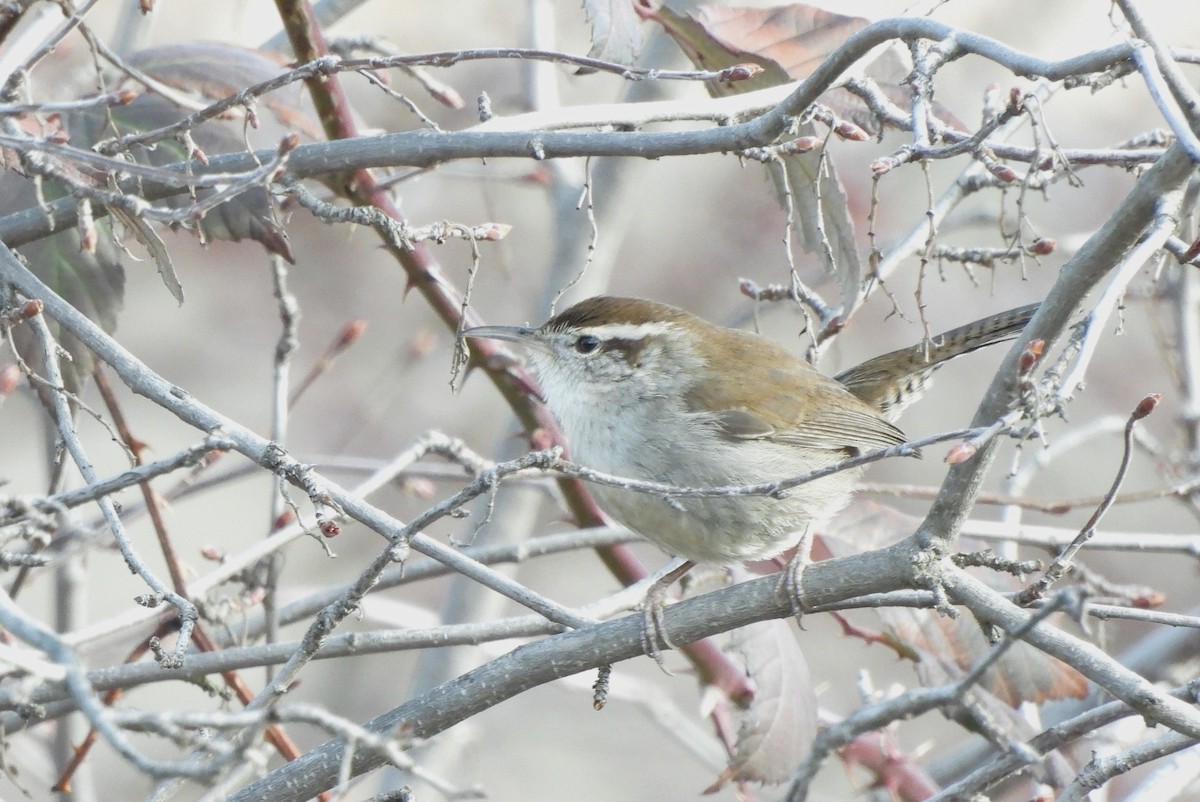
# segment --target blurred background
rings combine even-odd
[[[460,162],[412,175],[396,191],[411,224],[496,222],[514,227],[503,243],[482,243],[472,305],[489,323],[541,323],[555,294],[587,264],[587,272],[558,306],[600,292],[648,297],[678,305],[716,322],[752,327],[803,353],[805,321],[795,304],[756,304],[738,292],[739,280],[786,285],[785,217],[763,164],[717,155],[653,160],[594,160],[587,166],[597,231],[592,254],[581,160]],[[433,429],[500,460],[527,448],[494,387],[474,374],[453,392],[450,369],[453,340],[370,230],[321,223],[293,208],[284,218],[296,263],[287,276],[302,313],[295,373],[303,375],[351,320],[366,323],[365,333],[307,393],[294,411],[286,447],[347,485]],[[617,666],[613,704],[593,712],[587,676],[534,689],[461,724],[413,754],[460,787],[480,786],[492,800],[692,799],[720,773],[688,665],[671,654],[672,678],[644,659]],[[126,259],[127,289],[117,339],[155,370],[232,419],[267,435],[271,408],[271,368],[280,326],[267,256],[254,243],[199,243],[187,234],[164,234],[188,298],[177,306],[147,260]],[[934,332],[1043,297],[1064,261],[1113,211],[1137,179],[1133,170],[1089,168],[1043,192],[987,191],[967,199],[937,233],[943,245],[1000,247],[1018,219],[1018,200],[1032,234],[1057,241],[1052,255],[986,268],[931,263],[921,285],[927,317]],[[406,53],[485,47],[535,46],[581,54],[589,50],[589,25],[577,2],[382,2],[374,0],[330,27],[328,36],[379,35]],[[484,91],[500,117],[561,106],[705,96],[703,86],[683,82],[631,83],[609,74],[579,75],[560,65],[478,60],[435,72],[467,100],[461,111],[440,107],[400,73],[393,83],[446,131],[477,124],[475,98]],[[1181,450],[1180,404],[1169,353],[1170,325],[1147,299],[1154,292],[1150,274],[1130,295],[1123,333],[1105,337],[1083,393],[1069,409],[1071,428],[1126,414],[1146,392],[1162,392],[1165,404],[1144,426],[1167,454]],[[501,645],[312,663],[294,696],[359,722],[508,649]],[[1063,58],[1123,41],[1107,7],[1083,0],[956,1],[933,4],[934,17],[1044,58]],[[123,13],[122,4],[101,2],[89,17],[100,36],[153,47],[206,38],[257,48],[279,28],[272,3],[161,2],[147,18]],[[270,479],[258,472],[177,501],[169,511],[170,532],[195,573],[206,571],[201,547],[233,552],[268,532]],[[1164,124],[1135,75],[1100,92],[1060,90],[1044,107],[1038,134],[1066,147],[1108,147]],[[877,689],[915,683],[912,668],[888,651],[845,638],[826,616],[808,616],[801,637],[825,709],[843,715],[859,707],[862,675]],[[876,291],[821,358],[828,374],[923,337],[917,318],[918,259],[913,258],[887,283],[907,321]],[[379,593],[347,627],[426,626],[456,615],[473,620],[518,613],[515,606],[449,579]],[[998,347],[949,365],[901,424],[914,437],[966,425],[1004,352]],[[437,525],[430,534],[450,542],[509,540],[566,530],[570,524],[547,484],[502,488],[495,515],[476,533],[474,520]],[[45,491],[43,412],[24,388],[0,406],[0,472],[6,494],[34,495]],[[874,227],[882,251],[922,224],[929,197],[942,194],[966,161],[901,167],[882,180]],[[382,545],[377,535],[347,524],[328,558],[319,544],[303,538],[286,553],[282,600],[353,578]],[[1094,497],[1108,489],[1120,455],[1120,434],[1097,431],[1082,448],[1064,453],[1036,481],[1030,494],[1042,498]],[[582,551],[520,565],[520,580],[566,605],[586,604],[617,588],[594,554]],[[1186,613],[1196,601],[1195,567],[1177,558],[1099,555],[1090,564],[1119,583],[1149,583],[1167,595],[1167,609]],[[1034,84],[970,56],[939,72],[935,98],[969,126],[977,124],[988,84],[1029,89]],[[889,132],[882,141],[831,143],[865,255],[872,161],[906,142],[904,132]],[[125,609],[143,588],[110,548],[88,553],[83,584],[87,617],[96,622]],[[199,441],[200,435],[144,401],[121,392],[136,433],[156,459]],[[92,87],[87,49],[73,37],[32,78],[38,98],[58,99]],[[1116,506],[1104,522],[1109,530],[1194,534],[1197,519],[1178,502]],[[421,126],[409,109],[353,73],[343,80],[366,130],[401,131]],[[405,521],[459,486],[434,475],[382,490],[374,502]],[[9,742],[22,784],[37,799],[55,773],[40,749],[52,736],[52,724]],[[901,750],[941,755],[963,739],[962,729],[928,715],[892,733]],[[890,461],[871,468],[867,481],[936,487],[944,474],[943,450],[931,449],[924,461]],[[1171,4],[1144,4],[1148,21],[1171,45],[1188,45],[1200,35],[1200,17]],[[147,781],[102,745],[90,763],[103,788],[129,789],[127,799],[149,792]],[[199,689],[162,685],[137,690],[122,704],[152,708],[191,695],[199,709],[215,704]],[[87,415],[80,424],[102,475],[124,470],[124,456]],[[866,779],[831,763],[821,772],[813,799],[849,799]],[[928,5],[863,0],[828,5],[839,13],[878,18],[930,12]],[[648,22],[642,65],[688,69],[679,48]],[[431,245],[449,281],[463,288],[473,261],[468,243]],[[1139,453],[1126,486],[1130,491],[1169,484],[1163,462]],[[1139,642],[1149,627],[1109,623],[1092,633],[1115,651]],[[839,285],[798,248],[797,265],[805,281],[836,303]],[[35,575],[22,604],[48,611],[57,591],[48,573]],[[162,570],[148,522],[139,519],[131,529],[151,566]],[[1085,507],[1058,517],[1027,513],[1028,522],[1079,527],[1091,512]],[[346,798],[363,799],[398,780],[377,771]],[[89,653],[90,666],[118,662],[132,640]],[[326,739],[322,733],[295,727],[294,736],[306,750]],[[1007,446],[988,488],[998,490],[1013,456]],[[885,498],[885,502],[921,516],[928,502]],[[253,135],[265,147],[281,133],[272,123]],[[640,545],[646,564],[656,569],[666,555]],[[237,627],[238,588],[229,588],[230,627]],[[241,460],[231,454],[213,474],[239,469]],[[1051,441],[1069,425],[1047,421]],[[996,509],[979,506],[975,516],[994,519]],[[680,729],[679,711],[696,731]],[[1014,140],[1032,142],[1028,126]]]

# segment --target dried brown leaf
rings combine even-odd
[[[111,211],[114,217],[122,222],[146,249],[154,261],[158,272],[168,290],[181,306],[184,301],[184,291],[165,245],[153,227],[146,221],[115,206]]]
[[[742,712],[735,754],[728,767],[708,791],[715,791],[729,781],[784,782],[808,755],[817,731],[817,700],[808,667],[796,637],[787,621],[774,620],[756,623],[736,630],[732,635],[730,649],[743,660],[748,676],[755,684],[755,692],[750,706]]]
[[[896,638],[921,655],[916,671],[926,686],[943,685],[958,680],[993,647],[984,636],[978,624],[970,617],[951,619],[929,611],[900,608],[880,610],[881,618]],[[1017,642],[982,675],[980,686],[1012,708],[1026,702],[1040,703],[1061,698],[1082,698],[1087,693],[1087,680],[1075,670],[1024,642]]]
[[[288,62],[279,55],[220,42],[206,41],[192,41],[145,49],[132,54],[129,59],[131,64],[164,84],[210,101],[219,100],[242,91],[249,86],[269,80],[286,71]],[[298,130],[313,139],[324,138],[321,126],[302,106],[305,96],[302,83],[294,83],[262,97],[258,100],[270,110],[281,124]]]
[[[705,6],[686,16],[662,7],[649,16],[659,22],[697,66],[716,71],[747,62],[760,65],[763,72],[737,83],[708,82],[709,93],[719,96],[775,86],[806,77],[835,48],[869,21],[797,4],[775,8],[760,9]],[[862,269],[846,193],[827,154],[821,148],[808,153],[793,152],[781,157],[787,178],[786,185],[777,173],[771,172],[782,202],[786,206],[785,189],[790,189],[802,247],[816,255],[827,271],[839,277],[845,314],[851,311],[860,298]],[[810,123],[799,127],[788,136],[818,136],[817,128]]]
[[[907,608],[884,608],[879,611],[880,617],[894,639],[920,656],[917,666],[918,677],[928,686],[942,685],[959,679],[993,647],[984,636],[977,622],[969,616],[951,619],[931,611]],[[1072,667],[1023,642],[1015,644],[983,674],[980,687],[1006,704],[1014,707],[1024,702],[1040,703],[1069,697],[1080,698],[1087,693],[1087,680]],[[834,556],[846,556],[892,543],[915,531],[920,521],[881,504],[857,500],[842,514],[831,521],[822,535],[822,540]],[[1016,580],[991,570],[972,569],[980,578],[1001,590],[1012,590]],[[959,547],[970,549],[978,545],[962,538]]]
[[[634,0],[583,0],[583,6],[591,28],[592,43],[589,53],[591,57],[628,65],[634,64],[640,54],[643,41],[641,26],[642,18],[637,12]]]
[[[702,6],[691,16],[708,41],[701,45],[698,37],[693,41],[702,57],[715,59],[713,44],[727,53],[754,57],[755,61],[773,73],[764,85],[776,85],[788,80],[800,80],[812,73],[826,57],[851,35],[870,23],[864,18],[846,16],[800,4],[761,9],[714,6]],[[739,87],[738,91],[748,91],[747,87]],[[729,66],[723,63],[712,68]]]

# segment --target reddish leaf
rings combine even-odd
[[[886,608],[879,611],[881,619],[894,638],[920,656],[917,668],[919,678],[926,685],[941,685],[960,679],[992,646],[983,635],[977,622],[969,616],[951,619],[931,611],[906,608]],[[1081,698],[1087,691],[1087,680],[1073,668],[1021,641],[1013,645],[983,676],[980,687],[1012,707],[1026,701],[1038,703],[1068,697]],[[843,556],[881,547],[898,540],[915,530],[920,521],[883,505],[857,500],[843,513],[830,522],[821,538],[834,556]],[[976,573],[989,584],[1008,591],[1017,585],[1014,580],[990,570],[976,569]],[[960,538],[960,548],[971,549],[977,545]]]
[[[682,17],[664,8],[659,13],[659,19],[692,59],[711,69],[720,69],[738,62],[751,60],[763,66],[766,74],[737,86],[733,91],[748,91],[807,77],[826,57],[851,35],[869,24],[867,19],[846,16],[799,4],[760,9],[714,6],[701,6],[689,17]]]
[[[968,616],[953,619],[923,610],[894,608],[881,610],[880,615],[897,639],[916,651],[922,657],[916,668],[923,684],[930,686],[943,685],[957,680],[993,647],[984,636],[975,620]],[[983,674],[981,686],[1009,706],[1016,707],[1025,702],[1039,703],[1068,697],[1081,698],[1087,693],[1087,680],[1075,670],[1024,642],[1017,642]]]

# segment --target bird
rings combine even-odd
[[[950,359],[1016,336],[1035,313],[1037,305],[1022,306],[949,331],[931,340],[876,357],[831,378],[771,339],[751,332],[718,326],[679,308],[643,298],[596,296],[577,303],[538,326],[481,326],[464,331],[466,337],[508,340],[525,346],[546,403],[562,428],[572,460],[595,471],[683,488],[729,487],[770,483],[840,463],[851,457],[905,443],[907,438],[894,422],[901,412],[929,386],[930,376]],[[730,564],[777,557],[798,543],[811,523],[834,515],[849,502],[863,469],[856,466],[772,495],[729,495],[668,497],[605,484],[591,485],[597,502],[610,516],[669,553],[692,563]]]

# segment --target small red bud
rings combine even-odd
[[[435,89],[431,90],[431,94],[437,101],[451,109],[462,109],[465,105],[463,98],[453,87],[443,86]]]
[[[300,143],[299,135],[293,132],[284,137],[280,142],[278,149],[279,155],[285,155],[296,149]]]
[[[804,153],[809,152],[821,146],[823,141],[821,138],[813,136],[804,136],[793,140],[783,146],[788,153]]]
[[[1153,412],[1161,400],[1161,394],[1155,393],[1151,393],[1143,398],[1138,404],[1131,415],[1132,420],[1140,420],[1146,417]]]
[[[872,161],[870,168],[873,176],[880,177],[891,171],[896,165],[894,160],[890,158],[884,157]]]
[[[11,364],[4,367],[0,372],[0,398],[6,397],[12,394],[18,387],[21,374],[19,367],[15,364]]]
[[[1007,165],[997,163],[988,165],[988,170],[999,179],[1008,183],[1013,183],[1019,181],[1019,175]]]
[[[953,465],[962,463],[974,456],[977,452],[977,447],[969,443],[960,443],[952,448],[947,454],[944,461],[948,464]]]
[[[1154,609],[1159,607],[1165,603],[1165,594],[1150,588],[1142,588],[1140,593],[1131,600],[1133,608],[1144,609]]]
[[[1018,373],[1022,376],[1027,375],[1041,357],[1044,351],[1045,345],[1045,341],[1041,339],[1035,339],[1027,343],[1019,358]]]
[[[532,448],[539,451],[547,449],[555,445],[554,440],[546,429],[538,427],[530,435],[530,443]]]
[[[213,545],[208,545],[201,548],[200,551],[201,556],[206,560],[217,562],[224,560],[226,552]]]
[[[322,535],[327,538],[332,538],[338,536],[341,532],[339,523],[328,519],[320,521],[319,528]]]
[[[522,181],[537,185],[549,187],[555,185],[555,179],[549,170],[543,165],[536,165],[521,177]]]
[[[28,319],[34,317],[42,313],[44,306],[43,302],[39,299],[30,299],[25,301],[21,308],[20,312],[21,318]]]
[[[513,225],[498,223],[485,223],[477,227],[481,230],[482,236],[478,238],[489,241],[499,241],[505,239],[512,229]]]
[[[758,64],[752,63],[742,63],[726,68],[719,73],[718,80],[724,82],[734,82],[747,80],[763,72],[764,68]]]
[[[1037,238],[1032,244],[1030,248],[1031,253],[1038,255],[1047,255],[1053,252],[1056,247],[1056,240],[1051,238]]]
[[[93,220],[82,214],[79,219],[80,239],[80,251],[92,254],[95,253],[98,242],[98,235]]]
[[[423,477],[412,477],[406,479],[403,486],[406,491],[412,496],[418,499],[425,500],[432,498],[436,492],[436,486],[431,480]]]
[[[367,321],[360,319],[356,319],[349,322],[345,325],[340,333],[338,338],[333,347],[334,351],[342,351],[355,343],[364,333],[367,327]]]
[[[407,356],[410,361],[417,361],[423,359],[431,353],[438,344],[438,334],[433,328],[421,328],[407,344]]]
[[[835,134],[841,138],[848,141],[866,141],[871,138],[866,131],[857,125],[848,121],[840,120],[833,129]]]

